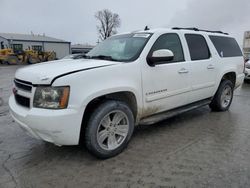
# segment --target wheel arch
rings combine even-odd
[[[231,71],[224,73],[221,79],[220,83],[224,80],[230,80],[233,84],[235,88],[236,80],[236,72],[234,71]]]
[[[135,93],[131,91],[115,91],[117,92],[108,93],[96,96],[91,98],[88,103],[87,103],[83,114],[81,126],[80,137],[79,141],[81,142],[83,141],[84,131],[91,115],[97,107],[105,101],[110,100],[116,100],[124,102],[129,106],[134,116],[135,122],[136,125],[138,117],[138,113],[139,115],[138,108],[139,104]]]

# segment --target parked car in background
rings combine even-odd
[[[80,59],[85,57],[85,54],[81,53],[77,54],[72,54],[68,55],[61,59]]]
[[[134,126],[141,124],[152,124],[173,116],[208,104],[213,111],[224,111],[228,110],[233,99],[233,92],[244,82],[244,60],[241,49],[234,38],[223,32],[201,30],[194,28],[174,28],[172,29],[157,29],[134,32],[117,35],[111,37],[101,43],[84,56],[84,59],[59,61],[57,62],[26,67],[18,70],[15,75],[13,93],[9,100],[10,112],[15,121],[32,136],[58,145],[76,145],[83,139],[88,150],[97,157],[107,158],[117,155],[125,149],[129,142],[134,130]]]
[[[245,82],[250,82],[250,60],[247,60],[245,64]]]

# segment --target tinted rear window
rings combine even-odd
[[[195,61],[196,60],[200,60],[209,59],[210,57],[210,51],[209,51],[207,43],[205,39],[202,35],[194,34],[186,34],[185,37],[188,44],[189,49],[191,58],[191,60]]]
[[[235,39],[230,37],[214,36],[209,36],[216,49],[218,53],[221,57],[233,57],[242,56],[242,53],[238,44]]]

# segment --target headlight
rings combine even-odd
[[[57,109],[62,109],[67,108],[68,103],[69,95],[70,88],[67,86],[65,87],[39,87],[36,89],[34,99],[33,106],[38,108]]]

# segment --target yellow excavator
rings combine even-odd
[[[15,53],[12,48],[7,48],[5,49],[0,49],[0,63],[3,64],[15,65],[20,64],[33,64],[48,61],[56,60],[56,56],[55,52],[47,52],[31,50],[26,50],[18,52]]]

